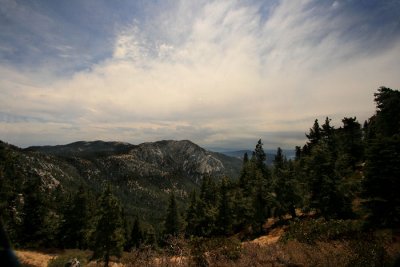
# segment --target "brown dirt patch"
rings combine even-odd
[[[260,237],[249,242],[264,246],[265,245],[269,245],[274,244],[277,242],[284,232],[284,229],[282,228],[277,228],[272,230],[266,235]]]

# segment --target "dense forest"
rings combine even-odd
[[[208,251],[228,246],[230,253],[227,258],[234,261],[240,258],[240,251],[235,254],[238,243],[267,234],[269,230],[265,225],[268,219],[275,218],[274,226],[286,226],[282,240],[296,239],[311,244],[317,240],[364,240],[369,247],[362,250],[368,254],[367,265],[361,252],[347,264],[354,266],[378,266],[395,265],[399,252],[393,257],[385,256],[384,243],[380,243],[376,233],[389,229],[391,241],[399,237],[400,213],[400,104],[400,91],[382,87],[374,94],[377,112],[366,121],[361,123],[354,117],[344,117],[340,128],[334,128],[328,116],[322,123],[316,119],[306,135],[308,141],[302,146],[297,146],[295,159],[287,159],[278,146],[271,166],[267,165],[262,140],[257,141],[252,155],[245,154],[239,179],[203,177],[201,186],[187,197],[170,194],[163,224],[153,225],[141,220],[139,216],[127,216],[124,208],[126,204],[115,195],[113,185],[106,185],[101,193],[83,185],[77,190],[69,191],[61,186],[45,187],[39,177],[33,174],[27,180],[23,178],[10,152],[12,146],[0,143],[0,210],[3,224],[14,248],[52,248],[90,250],[92,259],[103,259],[107,264],[112,256],[121,257],[124,251],[136,251],[145,248],[161,251],[179,247],[176,242],[182,242],[190,247],[194,265],[207,266],[210,262],[204,254]],[[370,251],[382,251],[374,254]],[[179,253],[175,250],[171,255]]]

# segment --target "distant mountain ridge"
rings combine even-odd
[[[28,151],[36,151],[44,153],[49,154],[60,156],[71,156],[75,155],[79,156],[87,154],[102,153],[116,153],[127,152],[130,148],[135,146],[128,143],[118,142],[109,142],[99,140],[95,141],[79,141],[64,145],[60,145],[48,146],[50,145],[42,146],[32,146],[23,150]]]
[[[65,145],[47,146],[35,146],[26,148],[25,151],[32,152],[37,152],[62,158],[80,158],[96,160],[119,162],[119,166],[125,165],[131,169],[137,171],[140,175],[147,174],[166,176],[179,173],[188,178],[193,178],[198,182],[204,175],[217,176],[222,176],[224,175],[236,178],[239,172],[241,161],[220,153],[208,151],[188,140],[177,141],[173,140],[162,140],[164,141],[150,142],[134,145],[128,143],[116,142],[94,141],[90,142],[80,141]]]
[[[230,151],[220,152],[223,154],[228,156],[237,158],[243,160],[244,154],[247,153],[249,158],[251,158],[253,151],[251,150],[238,150],[236,151]],[[267,149],[266,151],[265,149],[266,157],[267,157],[266,162],[267,165],[272,165],[273,163],[274,158],[276,154],[276,150]],[[295,155],[295,151],[293,150],[284,149],[283,152],[287,159],[294,159]]]
[[[143,221],[152,221],[158,224],[163,218],[169,193],[174,191],[178,201],[183,201],[193,189],[199,189],[202,179],[206,176],[213,177],[217,180],[225,176],[235,179],[239,176],[242,160],[219,153],[209,151],[187,140],[178,141],[168,140],[136,144],[117,142],[91,141],[93,142],[80,141],[65,145],[49,146],[34,146],[23,149],[0,142],[8,151],[14,167],[25,181],[38,176],[45,187],[54,188],[61,186],[61,190],[69,194],[76,191],[79,186],[83,186],[96,193],[101,192],[106,184],[110,183],[126,208],[126,212],[129,216],[140,215]]]

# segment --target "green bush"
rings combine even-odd
[[[67,251],[55,258],[51,259],[48,263],[48,267],[65,267],[67,263],[71,260],[75,258],[80,262],[80,266],[85,266],[89,261],[90,253],[85,251],[75,250],[69,250]]]

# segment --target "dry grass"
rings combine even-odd
[[[104,265],[104,263],[102,262],[95,262],[93,261],[88,264],[84,266],[91,267],[103,267]],[[109,267],[122,267],[127,266],[121,263],[113,262],[109,262]]]
[[[29,251],[16,251],[16,254],[22,265],[26,266],[43,267],[47,267],[49,260],[55,257],[56,257],[56,255],[50,254],[46,254],[41,252]]]
[[[290,241],[285,244],[281,243],[277,243],[269,245],[261,245],[257,243],[249,243],[244,246],[241,258],[235,264],[235,266],[329,266],[345,266],[349,258],[349,251],[344,244],[321,243],[314,245],[303,244],[296,241]],[[218,267],[223,265],[214,265]]]
[[[239,258],[232,259],[225,251],[220,249],[209,250],[199,255],[203,255],[205,266],[225,267],[232,266],[244,267],[253,266],[273,266],[277,267],[282,266],[330,266],[334,267],[343,266],[376,266],[376,262],[372,262],[373,258],[371,253],[372,249],[376,251],[377,247],[374,242],[366,243],[354,240],[338,240],[325,242],[317,241],[313,244],[307,244],[292,240],[285,242],[279,242],[280,236],[284,233],[285,229],[281,227],[270,230],[269,234],[258,238],[252,241],[242,243],[242,246]],[[185,266],[199,266],[194,257],[196,252],[191,251],[189,241],[182,239],[179,239],[170,241],[170,249],[162,252],[157,252],[151,248],[145,248],[128,253],[124,253],[123,257],[118,262],[115,258],[109,266],[119,267],[156,266],[160,267]],[[26,266],[47,266],[47,261],[56,256],[38,252],[26,251],[17,251],[17,255]],[[390,242],[384,243],[385,257],[385,264],[392,265],[394,260],[400,257],[400,237],[398,240],[394,237]],[[103,266],[103,263],[90,262],[85,266]],[[360,261],[361,253],[364,258]]]
[[[246,242],[243,244],[252,243],[257,244],[262,246],[271,245],[277,243],[284,232],[284,228],[275,228],[268,233],[270,234],[265,235],[248,242]]]

